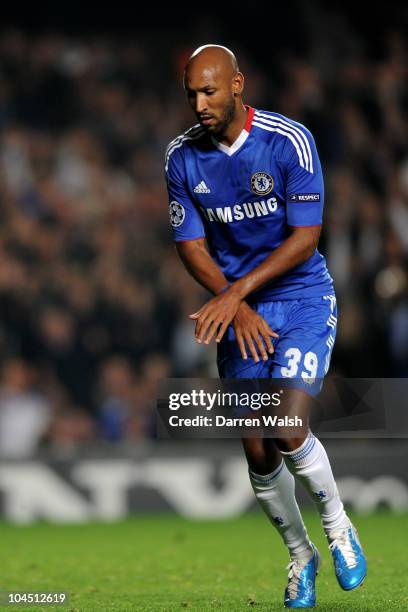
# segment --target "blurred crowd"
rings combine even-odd
[[[163,168],[164,151],[168,142],[195,122],[181,88],[182,67],[192,48],[188,43],[159,48],[130,39],[118,40],[105,36],[75,37],[57,33],[33,36],[12,28],[0,33],[0,455],[28,456],[39,446],[68,449],[95,441],[139,443],[156,435],[154,409],[157,379],[172,376],[216,376],[214,348],[201,348],[193,341],[193,325],[186,317],[208,298],[187,274],[177,259],[169,230]],[[336,285],[340,321],[331,372],[350,377],[408,377],[408,295],[407,272],[408,240],[408,69],[406,41],[397,31],[388,31],[376,52],[352,31],[346,19],[328,17],[319,36],[311,36],[306,53],[299,56],[292,50],[277,50],[270,64],[256,61],[247,48],[234,47],[246,78],[246,104],[280,112],[305,124],[315,136],[325,174],[326,195],[325,222],[321,245]]]

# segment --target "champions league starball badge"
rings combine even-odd
[[[175,228],[180,226],[183,222],[185,218],[185,208],[181,204],[176,201],[172,201],[169,206],[169,212],[171,225]]]
[[[274,181],[272,177],[268,174],[264,172],[258,172],[253,174],[251,178],[251,187],[252,191],[258,195],[264,195],[269,194],[272,190],[274,186]]]

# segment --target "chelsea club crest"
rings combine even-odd
[[[269,194],[272,190],[274,186],[274,181],[272,177],[268,174],[264,172],[257,172],[251,176],[251,187],[252,191],[258,195],[264,195]]]

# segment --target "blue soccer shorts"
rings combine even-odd
[[[337,310],[335,295],[282,301],[257,302],[250,306],[266,320],[272,329],[279,335],[279,339],[271,338],[275,351],[265,362],[261,357],[257,364],[247,348],[248,360],[242,358],[232,324],[229,328],[218,346],[217,361],[219,376],[224,379],[247,378],[260,378],[279,379],[288,386],[304,390],[310,395],[315,396],[320,392],[324,376],[328,371],[336,334]]]

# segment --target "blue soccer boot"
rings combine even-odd
[[[342,589],[348,591],[353,589],[362,584],[367,572],[367,563],[359,541],[357,531],[351,523],[349,527],[331,532],[327,536],[329,543],[329,548],[332,554],[336,576],[339,584]]]
[[[320,556],[315,546],[312,543],[313,551],[313,556],[308,560],[304,561],[301,559],[293,559],[286,568],[289,570],[288,579],[288,583],[284,597],[284,604],[286,608],[307,608],[314,607],[316,603],[315,581],[320,563]]]

